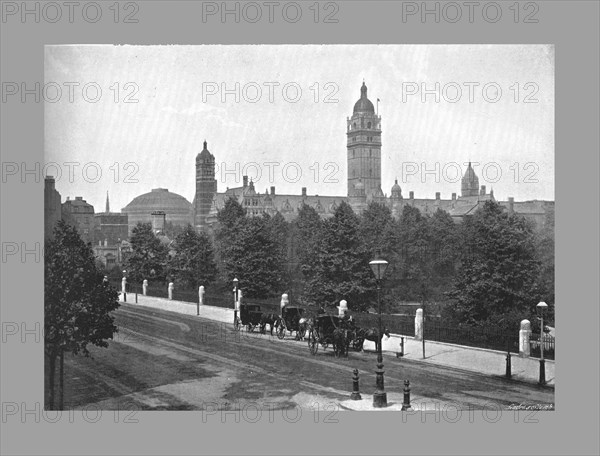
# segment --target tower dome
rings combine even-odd
[[[461,191],[462,197],[477,196],[479,195],[479,182],[478,178],[473,169],[469,161],[468,167],[461,181]]]
[[[201,161],[210,162],[208,161],[213,161],[214,163],[214,156],[209,152],[207,148],[207,144],[206,139],[203,144],[203,150],[197,155],[196,160],[197,162]]]
[[[353,109],[354,113],[361,112],[374,113],[375,111],[373,103],[367,98],[367,87],[363,81],[361,89],[361,96],[359,100],[355,104]]]
[[[398,199],[402,198],[401,192],[401,188],[398,183],[398,181],[396,178],[395,183],[392,187],[391,192],[391,197],[394,198]]]

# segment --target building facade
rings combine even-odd
[[[94,215],[94,207],[86,201],[81,196],[77,196],[73,201],[68,196],[66,201],[62,205],[62,219],[67,223],[75,227],[78,231],[83,240],[87,243],[93,243],[94,241],[95,224]]]
[[[262,192],[256,188],[256,184],[243,175],[242,187],[229,188],[224,192],[218,192],[215,174],[215,156],[210,152],[206,141],[195,159],[196,189],[192,205],[181,196],[169,192],[165,189],[155,189],[151,192],[137,197],[122,211],[129,214],[129,233],[138,221],[150,222],[153,211],[165,211],[167,222],[172,221],[182,225],[191,223],[199,230],[210,230],[216,225],[218,211],[222,209],[229,198],[234,198],[244,207],[250,216],[280,212],[287,221],[294,220],[303,204],[311,206],[324,218],[331,217],[342,200],[348,202],[356,213],[360,213],[373,201],[389,207],[394,217],[398,219],[406,205],[418,208],[424,215],[432,214],[439,209],[446,210],[457,223],[473,213],[488,200],[495,201],[493,190],[487,191],[485,185],[480,186],[478,177],[470,163],[462,178],[460,196],[453,192],[450,199],[442,199],[439,192],[435,192],[435,198],[417,198],[412,190],[406,195],[396,180],[391,189],[389,198],[382,190],[381,174],[382,160],[382,119],[368,96],[367,86],[364,82],[360,88],[360,97],[354,105],[351,116],[347,117],[347,196],[309,195],[304,186],[298,194],[277,194],[274,185]],[[516,202],[510,197],[507,202],[500,202],[509,212],[521,214],[541,228],[554,210],[554,201],[535,201]]]

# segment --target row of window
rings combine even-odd
[[[357,124],[355,121],[352,125],[352,130],[356,130],[357,128]],[[372,123],[368,121],[366,129],[371,129],[372,127]],[[365,128],[364,123],[364,119],[361,119],[361,128],[363,129]],[[375,128],[379,127],[376,124]]]
[[[366,139],[367,142],[373,142],[373,136],[367,136]],[[353,137],[352,138],[352,142],[357,142],[358,139],[359,141],[359,137],[355,136]]]
[[[352,152],[352,158],[356,158],[356,152],[354,149]],[[372,158],[372,149],[369,149],[369,158]]]

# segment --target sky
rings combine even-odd
[[[365,80],[369,99],[376,105],[382,126],[382,191],[389,196],[396,178],[406,198],[411,190],[417,198],[434,198],[437,191],[446,200],[454,192],[460,195],[460,175],[471,160],[481,185],[493,190],[496,200],[554,200],[554,48],[550,45],[213,45],[202,46],[50,45],[45,47],[45,172],[57,178],[56,186],[63,198],[81,196],[101,212],[109,191],[112,211],[119,211],[138,195],[160,187],[182,195],[192,203],[195,191],[195,158],[206,142],[217,163],[217,190],[240,186],[243,170],[254,180],[260,193],[274,185],[278,194],[300,194],[303,186],[310,195],[347,195],[346,124]]]

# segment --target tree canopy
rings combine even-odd
[[[55,359],[65,353],[82,354],[89,356],[88,344],[106,348],[109,340],[117,330],[111,312],[119,308],[118,295],[115,289],[103,282],[103,274],[98,270],[92,249],[82,240],[76,229],[60,220],[55,227],[53,238],[48,241],[45,247],[44,266],[45,279],[44,314],[44,331],[45,353],[50,363],[50,377],[51,408],[53,404]]]

